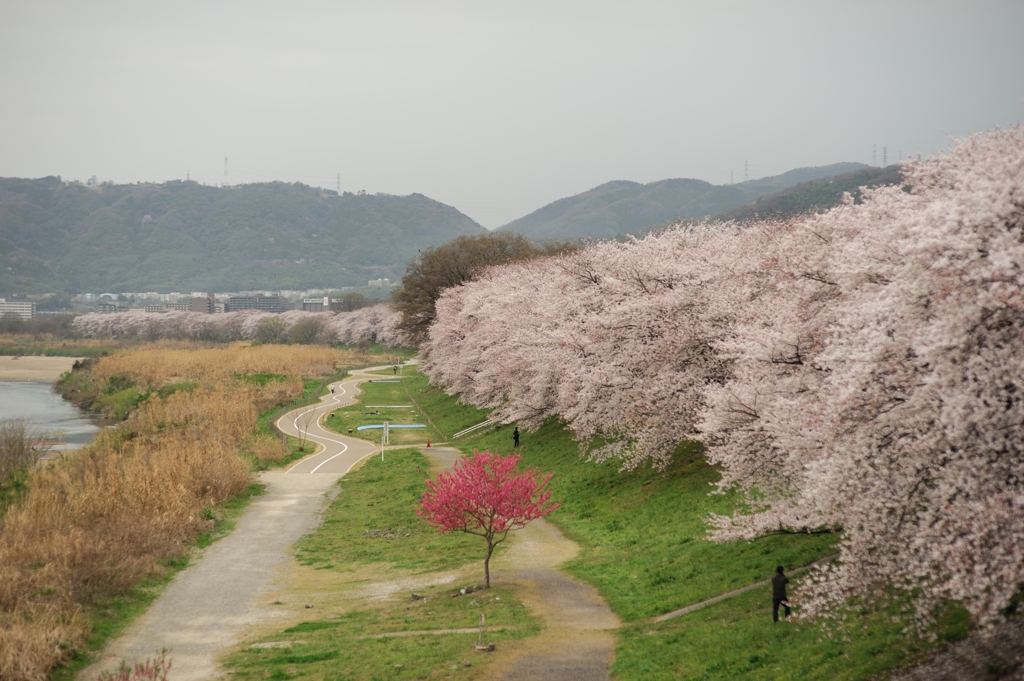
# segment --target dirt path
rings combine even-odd
[[[503,642],[486,677],[487,681],[603,681],[609,679],[608,669],[613,657],[616,639],[613,632],[621,623],[594,588],[577,582],[555,568],[577,555],[579,548],[554,526],[540,519],[513,533],[510,545],[492,564],[492,581],[511,582],[519,586],[519,594],[533,615],[543,620],[546,626],[540,635],[528,639]],[[448,469],[460,453],[450,447],[424,451]]]
[[[203,681],[217,677],[217,654],[237,644],[243,631],[281,616],[281,610],[268,607],[266,594],[277,588],[278,568],[291,559],[291,545],[319,522],[322,508],[337,479],[347,471],[355,461],[373,452],[371,444],[325,431],[309,435],[321,445],[321,451],[306,459],[330,460],[333,465],[320,467],[316,475],[289,474],[283,471],[264,472],[258,476],[267,491],[248,507],[231,534],[205,549],[190,567],[181,572],[146,612],[131,624],[122,636],[110,642],[96,662],[78,674],[81,681],[93,681],[102,671],[116,669],[121,661],[145,660],[166,648],[172,661],[169,681]],[[361,377],[346,381],[349,392],[323,397],[335,408],[355,401],[355,383],[366,378]],[[296,411],[282,418],[282,422],[291,422]]]

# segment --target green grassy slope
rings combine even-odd
[[[565,568],[572,575],[595,586],[624,621],[613,670],[616,679],[869,679],[882,671],[907,662],[936,645],[903,633],[903,623],[891,619],[893,613],[864,611],[834,631],[807,622],[772,624],[770,588],[758,589],[662,624],[654,624],[652,617],[770,577],[778,563],[792,569],[833,553],[836,535],[785,535],[721,544],[706,541],[702,518],[710,512],[729,513],[737,501],[728,495],[708,496],[717,474],[694,449],[680,448],[675,465],[661,474],[647,469],[621,473],[614,462],[594,464],[579,460],[577,446],[558,423],[549,423],[536,433],[523,433],[523,464],[556,474],[550,483],[555,497],[564,505],[549,518],[583,549]],[[418,400],[427,413],[450,421],[453,429],[481,421],[485,416],[430,387]],[[512,451],[512,426],[500,426],[457,445],[465,451],[486,448],[504,453]],[[969,626],[963,610],[951,609],[938,629],[939,641],[961,638]],[[793,586],[802,578],[794,575]]]

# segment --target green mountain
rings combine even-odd
[[[858,163],[839,163],[828,166],[796,169],[780,175],[731,185],[719,186],[695,179],[670,179],[644,184],[627,181],[609,182],[577,195],[558,200],[500,228],[517,232],[535,239],[555,238],[608,237],[652,227],[679,219],[703,218],[749,203],[760,197],[798,184],[867,167]]]
[[[460,236],[486,233],[480,225],[457,210],[419,194],[405,196],[354,194],[320,190],[301,184],[271,183],[219,188],[181,181],[153,184],[87,186],[50,177],[39,179],[0,178],[0,292],[218,291],[358,286],[382,276],[398,280],[417,251]]]
[[[844,193],[849,192],[857,201],[861,194],[860,188],[901,184],[903,179],[899,164],[881,168],[869,167],[833,176],[805,182],[759,198],[753,202],[715,215],[713,219],[742,221],[757,218],[785,217],[802,213],[824,211],[839,204]]]

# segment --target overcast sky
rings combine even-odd
[[[743,180],[746,162],[752,179],[799,167],[853,161],[880,163],[916,153],[930,155],[949,146],[949,138],[1024,121],[1024,1],[887,2],[596,2],[386,2],[141,2],[0,0],[0,176],[159,182],[180,178],[220,184],[227,155],[230,183],[282,180],[334,188],[339,174],[342,190],[405,194],[417,192],[454,206],[487,227],[495,228],[555,200],[618,178],[646,182],[673,177],[694,177],[718,184]]]

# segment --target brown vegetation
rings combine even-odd
[[[183,555],[196,535],[212,526],[208,509],[242,492],[252,480],[249,465],[237,452],[246,448],[263,461],[284,458],[283,444],[271,438],[253,436],[258,412],[302,393],[301,377],[333,374],[338,363],[359,358],[323,347],[237,347],[187,350],[168,348],[137,349],[99,359],[91,370],[97,383],[118,375],[153,391],[174,382],[190,381],[194,386],[165,396],[155,391],[118,428],[105,430],[88,448],[31,473],[25,495],[5,512],[0,529],[0,680],[39,681],[82,644],[89,630],[89,609],[125,593],[146,577],[160,573],[166,558]],[[235,376],[254,373],[288,375],[260,386]]]
[[[36,432],[23,420],[5,420],[0,422],[0,490],[16,472],[34,464],[49,449],[48,440],[45,434]]]
[[[157,344],[158,352],[152,347],[143,347],[99,359],[92,373],[98,380],[106,380],[115,375],[123,376],[146,389],[154,389],[172,382],[185,379],[215,381],[238,375],[270,373],[314,377],[332,374],[338,365],[353,365],[363,358],[359,353],[312,346],[249,346],[241,344],[224,347],[202,348],[184,348],[175,343]]]

